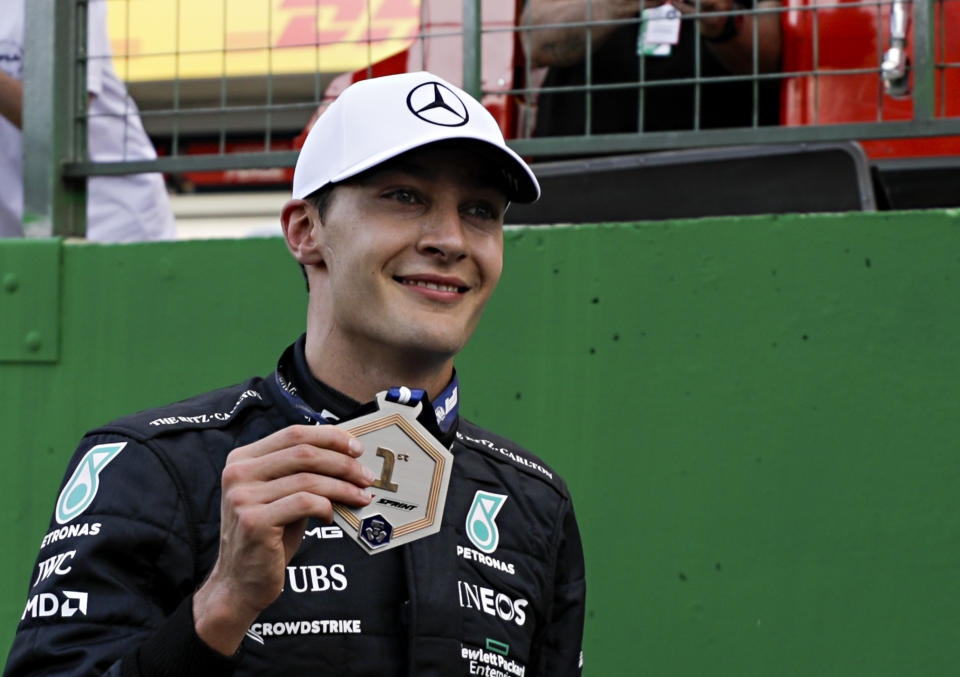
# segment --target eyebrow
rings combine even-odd
[[[426,165],[417,163],[402,159],[394,159],[380,165],[376,173],[396,171],[410,174],[419,178],[433,178],[437,175],[437,171]]]
[[[435,179],[440,173],[427,163],[419,163],[401,158],[394,158],[374,168],[371,175],[395,171],[409,174],[417,178],[426,179]],[[504,193],[504,198],[509,202],[506,196],[505,182],[496,171],[485,165],[483,169],[467,177],[467,180],[472,187],[478,189],[492,189]]]

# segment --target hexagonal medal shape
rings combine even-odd
[[[416,418],[424,405],[409,406],[388,401],[383,391],[376,396],[379,411],[337,424],[362,440],[365,450],[359,461],[371,469],[378,478],[370,488],[373,498],[370,504],[361,509],[334,503],[334,521],[369,554],[375,554],[436,533],[440,528],[454,457]]]

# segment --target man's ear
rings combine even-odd
[[[315,207],[310,203],[301,199],[292,199],[283,206],[281,214],[281,223],[287,246],[292,255],[299,263],[307,265],[316,265],[322,263],[323,259],[320,239],[320,225],[319,216]]]

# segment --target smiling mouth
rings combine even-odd
[[[398,277],[393,277],[396,281],[404,285],[420,287],[436,291],[456,293],[466,293],[470,287],[461,287],[453,285],[429,281],[405,279]]]

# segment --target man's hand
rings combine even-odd
[[[375,479],[373,473],[357,461],[363,450],[359,441],[344,430],[330,426],[294,425],[231,452],[222,474],[220,550],[211,574],[194,596],[193,612],[197,633],[208,645],[226,655],[234,654],[248,627],[260,612],[278,597],[284,586],[286,567],[301,543],[308,518],[315,517],[329,524],[333,518],[333,501],[359,507],[369,503],[371,496],[366,489]]]

